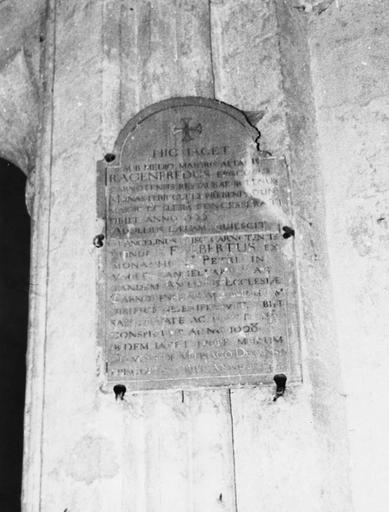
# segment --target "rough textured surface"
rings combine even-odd
[[[39,81],[40,43],[42,16],[45,6],[43,0],[36,0],[24,1],[20,0],[13,2],[5,1],[0,4],[0,135],[2,141],[0,152],[2,156],[16,164],[28,175],[35,166],[36,140],[39,123]]]
[[[308,13],[314,13],[320,14],[324,12],[334,1],[334,0],[292,0],[292,5],[293,7]],[[339,6],[339,0],[335,0],[337,6]]]
[[[387,340],[389,275],[388,270],[388,193],[389,183],[387,165],[389,150],[388,140],[389,98],[388,50],[389,19],[387,5],[381,0],[344,2],[340,9],[331,9],[315,20],[311,27],[311,46],[321,161],[326,199],[328,244],[330,257],[340,355],[344,383],[351,454],[352,484],[356,511],[373,510],[379,512],[386,510],[389,497],[387,484],[389,476],[386,451],[383,447],[389,426],[380,390],[387,389],[389,382],[386,362],[389,356]]]
[[[105,395],[98,389],[97,371],[95,263],[96,255],[92,243],[93,236],[101,229],[95,219],[95,197],[96,161],[111,149],[120,127],[122,99],[131,83],[123,82],[122,92],[111,84],[112,76],[120,76],[120,60],[115,49],[121,27],[110,7],[118,4],[105,4],[104,10],[96,3],[76,1],[51,7],[49,25],[49,49],[47,68],[47,114],[41,157],[42,162],[38,176],[39,186],[49,193],[49,197],[37,196],[34,209],[39,235],[34,244],[38,253],[35,258],[41,284],[49,277],[47,289],[33,298],[34,329],[31,333],[31,410],[28,415],[30,430],[27,443],[24,504],[26,510],[126,510],[131,505],[137,510],[153,509],[170,510],[180,503],[183,509],[196,501],[198,509],[209,509],[221,493],[225,495],[227,511],[233,507],[231,464],[231,438],[224,392],[201,392],[183,406],[181,394],[147,394],[133,398],[147,411],[138,410],[129,399],[128,413],[115,402],[113,394]],[[84,455],[82,468],[99,468],[91,483],[87,483],[87,474],[78,474],[69,455],[86,435],[92,436],[94,449]],[[96,450],[96,438],[109,442],[113,460],[120,461],[117,475],[107,472],[99,460],[101,450]],[[150,90],[150,102],[161,100],[170,88],[165,79]],[[180,94],[192,94],[197,74],[194,68],[194,79],[181,83]],[[134,96],[127,106],[128,112],[135,113],[138,107]],[[166,75],[173,85],[177,82],[175,68]],[[43,434],[43,459],[36,437]],[[142,475],[143,497],[139,495],[139,479]],[[50,305],[45,316],[44,310],[44,295]],[[193,430],[193,437],[187,437],[188,424]],[[131,65],[137,65],[137,55],[135,51]],[[42,198],[51,211],[41,207]],[[188,420],[184,420],[183,411],[188,410]],[[157,15],[155,23],[160,26],[162,22]],[[134,7],[142,11],[143,2]],[[158,29],[151,37],[158,38]],[[197,93],[209,94],[198,88]],[[70,428],[62,429],[65,421]],[[209,425],[221,426],[210,430]],[[73,376],[69,381],[69,367]],[[102,25],[106,30],[102,38]]]
[[[279,20],[282,81],[285,97],[285,114],[288,138],[288,155],[290,159],[293,198],[301,292],[303,329],[305,338],[302,348],[305,365],[305,383],[313,413],[314,429],[320,440],[319,445],[327,448],[319,454],[319,465],[322,469],[320,490],[323,510],[351,510],[348,476],[347,434],[345,427],[344,406],[341,395],[343,391],[337,349],[330,281],[325,223],[325,207],[322,181],[317,158],[315,114],[310,73],[310,62],[304,22],[294,9],[282,9],[286,2],[279,2],[277,11]]]
[[[45,0],[3,0],[0,4],[0,69],[5,65],[24,47],[29,55],[35,63],[39,63],[39,54],[34,51],[37,42],[39,44],[40,28],[43,14],[45,10],[46,4]],[[34,69],[38,70],[37,64]]]
[[[213,43],[212,47],[213,55],[216,97],[243,110],[262,112],[263,116],[261,122],[256,125],[262,131],[261,149],[269,151],[273,154],[282,155],[286,137],[285,120],[282,110],[284,99],[280,84],[281,78],[279,59],[277,19],[271,2],[263,2],[259,3],[255,0],[249,0],[240,5],[231,0],[224,0],[212,3],[211,16]]]
[[[0,151],[2,156],[17,165],[27,174],[31,172],[35,164],[36,140],[39,123],[39,91],[36,79],[31,70],[24,51],[20,50],[5,65],[0,73],[0,135],[2,142]]]
[[[258,126],[263,135],[261,147],[275,154],[286,155],[291,168],[292,192],[295,211],[294,219],[297,236],[296,245],[300,272],[302,316],[304,325],[303,360],[305,390],[295,393],[302,408],[305,400],[309,401],[313,411],[311,436],[305,435],[305,439],[318,435],[321,443],[329,448],[325,453],[311,446],[310,453],[321,476],[317,482],[315,474],[303,475],[297,471],[289,475],[291,488],[299,487],[298,482],[304,480],[315,491],[306,495],[305,506],[314,510],[349,510],[347,470],[342,464],[347,458],[344,423],[342,416],[341,387],[334,334],[327,265],[324,219],[324,202],[315,154],[314,106],[312,97],[309,70],[309,54],[305,39],[304,20],[296,10],[290,9],[287,2],[267,3],[246,2],[244,8],[226,0],[214,4],[212,14],[214,27],[215,87],[217,97],[243,108],[266,112]],[[237,452],[238,502],[248,510],[253,502],[262,503],[269,508],[273,506],[271,495],[277,494],[277,483],[262,465],[262,453],[248,449]],[[259,426],[264,422],[263,431],[266,438],[267,426],[264,411],[273,404],[259,406],[260,398],[247,394],[247,411],[251,411]],[[300,422],[304,422],[304,414],[296,415],[293,423],[288,421],[288,435],[298,443],[299,431],[306,431]],[[241,438],[246,440],[246,421],[236,421],[235,436],[239,444]],[[272,445],[272,457],[282,462],[283,446]],[[277,505],[287,507],[290,496],[284,488]],[[262,486],[254,486],[255,477],[269,490],[269,495],[264,495]],[[244,484],[248,473],[253,476],[250,487]],[[233,406],[236,398],[233,392],[232,399]],[[254,47],[249,41],[258,41]],[[298,506],[298,497],[293,503]],[[326,467],[334,468],[327,472]],[[239,12],[245,17],[240,19]]]

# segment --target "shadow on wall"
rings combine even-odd
[[[30,234],[30,218],[25,207],[25,177],[19,168],[0,158],[0,384],[1,402],[0,427],[0,512],[17,512],[21,511],[20,502],[22,466],[23,434],[23,419],[25,388],[25,357],[27,342]]]

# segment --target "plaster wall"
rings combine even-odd
[[[0,3],[0,132],[1,141],[0,155],[15,164],[27,175],[31,173],[35,166],[35,157],[37,138],[39,127],[39,107],[40,77],[39,67],[44,31],[41,27],[45,17],[45,3],[41,0],[17,0],[13,2],[6,1]]]
[[[389,327],[388,303],[389,281],[388,189],[389,119],[389,16],[387,2],[378,0],[360,0],[338,2],[312,22],[310,39],[320,152],[320,163],[323,175],[326,200],[328,241],[342,372],[350,443],[352,485],[356,512],[371,510],[379,512],[387,510],[389,469],[387,458],[387,435],[389,424],[384,395],[389,383],[387,364],[389,353],[387,338]]]

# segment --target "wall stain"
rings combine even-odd
[[[109,440],[101,436],[85,435],[77,441],[70,453],[67,463],[67,473],[75,480],[84,482],[90,484],[97,479],[104,478],[112,478],[119,472],[119,466],[116,460],[114,448]]]

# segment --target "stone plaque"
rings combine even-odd
[[[105,347],[107,381],[125,383],[133,389],[226,385],[254,385],[271,382],[275,373],[283,372],[292,380],[300,379],[298,314],[295,276],[294,239],[284,227],[291,227],[287,169],[282,159],[262,156],[255,142],[259,134],[250,124],[243,113],[221,102],[200,98],[178,98],[161,102],[146,109],[129,122],[120,134],[109,163],[100,166],[98,214],[107,221],[101,268],[100,319],[101,344]]]

